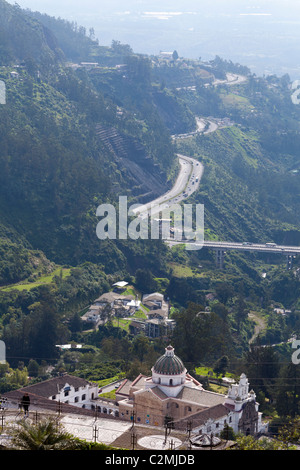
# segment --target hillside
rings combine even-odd
[[[161,193],[170,182],[176,162],[167,130],[157,118],[155,109],[150,105],[151,115],[142,121],[135,116],[141,113],[142,104],[135,101],[122,120],[116,100],[105,96],[91,85],[89,75],[83,70],[73,71],[66,62],[45,62],[44,58],[28,45],[26,59],[18,50],[18,30],[23,28],[33,32],[30,40],[41,45],[47,44],[46,28],[17,8],[0,2],[5,15],[1,16],[1,27],[7,27],[9,17],[14,20],[16,27],[10,30],[10,63],[2,66],[0,70],[0,79],[6,83],[6,105],[0,107],[1,133],[1,185],[0,208],[2,224],[10,230],[20,232],[31,248],[42,250],[51,261],[75,265],[86,260],[103,263],[106,268],[115,261],[106,259],[107,250],[102,250],[95,235],[96,220],[95,213],[97,207],[101,202],[116,201],[120,190],[131,197],[150,197]],[[129,101],[135,94],[136,88],[133,82],[128,89]],[[112,249],[117,257],[119,251],[116,247]],[[152,125],[151,135],[146,129]],[[78,31],[78,42],[82,35]],[[113,269],[120,270],[115,263]],[[159,160],[163,152],[164,160]],[[50,49],[44,48],[50,54]]]
[[[103,203],[118,205],[118,196],[127,196],[129,203],[148,202],[167,191],[172,185],[178,173],[177,152],[191,156],[203,163],[204,171],[199,191],[186,201],[205,205],[205,237],[222,240],[300,244],[299,202],[299,127],[300,109],[292,103],[290,77],[255,77],[247,67],[217,58],[209,63],[181,58],[150,57],[134,53],[129,46],[113,41],[111,48],[101,47],[91,34],[76,25],[35,12],[26,11],[0,0],[0,32],[6,39],[1,43],[0,78],[6,84],[6,104],[0,106],[0,336],[5,339],[14,368],[21,357],[54,362],[60,355],[55,346],[70,341],[81,342],[95,348],[98,362],[108,363],[115,373],[137,367],[145,370],[164,342],[172,339],[180,356],[192,367],[202,362],[213,363],[226,353],[236,365],[248,349],[254,330],[253,318],[263,318],[264,329],[258,337],[264,344],[284,342],[299,331],[300,290],[298,272],[299,260],[294,260],[294,270],[286,272],[284,257],[227,252],[223,271],[216,269],[214,253],[204,249],[191,253],[180,247],[170,249],[160,240],[99,240],[96,236],[96,208]],[[121,278],[129,282],[131,294],[140,296],[143,292],[160,291],[171,301],[171,314],[178,324],[172,338],[154,339],[132,334],[109,321],[96,331],[83,331],[79,316],[91,303]],[[77,359],[61,354],[65,369],[88,367],[84,353]],[[292,310],[292,315],[286,318],[275,316],[274,305]],[[197,128],[197,117],[204,122],[203,130]]]
[[[0,1],[0,19],[1,17],[0,32],[1,43],[0,50],[0,60],[2,64],[9,64],[13,61],[23,61],[29,58],[36,60],[42,65],[54,64],[63,59],[63,54],[58,45],[56,38],[50,30],[37,21],[24,14],[20,7],[16,4],[13,6],[2,0]]]

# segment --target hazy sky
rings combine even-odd
[[[136,53],[157,54],[162,50],[177,50],[180,56],[195,58],[201,57],[206,60],[219,55],[223,58],[249,66],[253,72],[260,74],[273,72],[279,75],[287,72],[295,78],[300,78],[299,48],[300,42],[300,0],[125,0],[18,0],[18,4],[22,7],[74,21],[88,29],[92,26],[101,45],[110,45],[113,39],[129,44]]]

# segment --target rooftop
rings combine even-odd
[[[180,358],[175,355],[173,346],[168,346],[165,350],[165,354],[159,358],[156,362],[153,367],[153,372],[163,375],[179,375],[185,372],[186,370],[183,363]]]
[[[91,383],[86,380],[79,377],[74,376],[66,374],[61,376],[55,377],[32,385],[26,386],[20,389],[19,389],[22,393],[27,392],[41,397],[48,398],[57,394],[63,389],[66,384],[75,387],[85,387]]]

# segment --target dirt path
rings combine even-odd
[[[249,339],[249,344],[253,343],[254,341],[260,333],[262,331],[266,328],[266,323],[264,319],[263,319],[255,313],[254,312],[250,312],[248,315],[248,318],[255,322],[255,328],[254,333],[250,340]]]

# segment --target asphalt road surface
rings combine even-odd
[[[157,214],[163,210],[170,208],[173,204],[177,204],[182,201],[191,196],[194,192],[198,190],[204,169],[203,165],[198,161],[192,158],[178,154],[178,159],[179,157],[180,170],[174,186],[167,192],[161,196],[150,202],[140,206],[133,211],[135,215],[139,215],[140,219]]]

